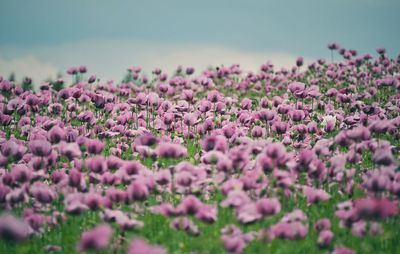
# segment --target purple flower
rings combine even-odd
[[[303,193],[307,199],[307,202],[310,203],[315,203],[321,201],[325,201],[329,199],[330,197],[330,195],[323,190],[321,189],[315,189],[311,187],[305,186],[303,188]]]
[[[377,53],[381,55],[387,54],[386,53],[386,49],[384,48],[380,48],[376,49]]]
[[[346,132],[347,137],[351,139],[355,142],[359,142],[364,140],[368,140],[370,137],[370,132],[368,128],[361,126],[360,126],[350,130]]]
[[[139,174],[139,173],[144,167],[141,163],[135,160],[131,160],[133,161],[124,161],[122,167],[123,170],[129,175],[135,175]]]
[[[257,200],[256,205],[257,212],[263,216],[271,216],[276,214],[280,212],[281,208],[281,205],[278,199],[276,198],[264,198]]]
[[[336,247],[332,253],[333,254],[356,254],[356,252],[346,247],[342,246],[338,247]]]
[[[208,136],[203,139],[201,143],[202,145],[203,150],[209,152],[207,151],[216,150],[223,152],[226,152],[228,148],[228,144],[227,140],[224,136],[220,135],[216,135],[218,136]]]
[[[177,214],[177,212],[175,208],[169,203],[163,203],[159,205],[158,206],[152,207],[151,212],[155,214],[161,214],[165,216],[172,216]]]
[[[29,147],[32,153],[37,156],[43,157],[47,156],[51,153],[52,149],[51,145],[48,141],[44,140],[34,140],[29,142]]]
[[[75,67],[71,67],[67,69],[67,74],[74,75],[78,73],[78,69]]]
[[[186,90],[188,89],[184,90],[183,89],[181,96],[182,99],[186,101],[190,102],[192,101],[194,97],[193,92],[192,90]]]
[[[304,58],[302,57],[298,57],[296,61],[296,66],[299,67],[303,66],[304,62]]]
[[[242,191],[241,191],[234,190],[229,192],[227,197],[226,199],[222,201],[220,205],[223,207],[239,207],[245,204],[250,202],[250,199],[246,193]]]
[[[273,129],[279,134],[285,134],[287,130],[288,127],[287,124],[281,121],[276,121],[272,126]]]
[[[384,198],[379,199],[377,198],[363,198],[365,199],[356,200],[354,206],[354,212],[353,216],[357,218],[385,218],[397,215],[399,210],[398,209],[398,201],[392,201],[388,199]]]
[[[112,236],[113,232],[112,228],[108,225],[99,225],[92,229],[83,233],[79,242],[77,246],[77,250],[80,251],[85,251],[92,250],[97,251],[102,250],[108,247],[110,243]]]
[[[246,110],[250,110],[252,106],[252,100],[248,98],[244,98],[241,103],[240,105],[241,109]]]
[[[200,232],[197,226],[189,219],[184,217],[185,218],[177,218],[172,221],[171,220],[170,227],[176,230],[180,230],[184,231],[190,235],[196,236],[200,234]]]
[[[331,228],[331,224],[329,219],[325,218],[321,219],[319,219],[315,224],[315,226],[314,226],[317,231],[320,232],[324,230],[329,230]]]
[[[146,200],[149,195],[149,190],[146,184],[139,180],[136,180],[130,184],[128,188],[128,194],[131,199],[137,201],[142,201]]]
[[[56,198],[56,194],[54,190],[48,185],[44,183],[39,182],[35,182],[30,188],[30,193],[35,199],[41,203],[45,204],[46,203],[50,203]]]
[[[242,253],[247,244],[255,238],[255,232],[243,233],[237,226],[233,225],[226,225],[221,231],[222,236],[221,237],[222,240],[225,248],[228,253]]]
[[[29,182],[31,178],[31,170],[24,164],[15,164],[12,169],[11,172],[11,176],[13,181],[22,183],[27,182]]]
[[[208,100],[213,103],[215,103],[219,101],[222,97],[218,90],[213,90],[209,92],[208,92],[207,96],[207,100]]]
[[[229,253],[242,253],[246,245],[245,241],[240,237],[238,237],[222,236],[222,238],[225,250]]]
[[[8,240],[19,241],[25,240],[29,238],[32,229],[31,229],[27,223],[14,217],[13,215],[2,215],[0,218],[0,238]]]
[[[105,209],[104,213],[101,216],[105,222],[115,222],[119,225],[122,230],[129,230],[135,228],[141,228],[144,226],[143,222],[132,219],[126,214],[119,210],[115,210]]]
[[[274,225],[269,228],[269,237],[271,241],[275,238],[290,239],[288,240],[299,239],[304,239],[306,236],[308,232],[308,226],[300,222],[281,222],[279,223]]]
[[[106,160],[104,157],[100,156],[96,156],[86,160],[87,167],[92,171],[92,172],[101,174],[106,171],[107,171],[107,165]]]
[[[82,73],[82,74],[87,72],[87,67],[85,66],[80,66],[79,68],[79,72]]]
[[[100,140],[94,139],[96,140],[88,139],[86,142],[87,149],[89,153],[95,154],[99,154],[103,151],[104,145]]]
[[[365,236],[367,232],[366,228],[367,224],[366,221],[361,220],[361,221],[356,222],[352,224],[352,234],[355,236],[361,237]]]
[[[379,148],[374,152],[373,157],[373,159],[376,164],[381,165],[387,166],[392,164],[394,161],[393,155],[390,149],[385,147],[381,147],[383,148]]]
[[[72,169],[69,174],[68,182],[71,187],[80,187],[83,179],[82,177],[82,173],[77,169]]]
[[[334,235],[332,231],[328,230],[324,230],[320,232],[318,238],[318,245],[321,247],[328,247],[331,243],[333,239]]]
[[[215,223],[213,222],[217,221],[217,207],[212,205],[202,205],[202,207],[198,210],[196,214],[195,213],[196,218],[204,222],[211,223]]]
[[[323,123],[322,121],[321,125],[324,126],[324,130],[327,132],[332,132],[336,125],[336,117],[334,116],[328,115],[323,118]]]
[[[137,146],[141,145],[146,146],[151,146],[155,144],[158,144],[159,141],[158,138],[151,134],[151,133],[146,132],[144,133],[135,139],[134,144]]]
[[[297,97],[301,97],[302,96],[305,89],[305,84],[300,82],[293,82],[288,85],[288,87],[289,91],[294,95]]]
[[[179,158],[184,157],[187,155],[187,151],[186,148],[178,144],[163,142],[165,143],[160,143],[157,147],[155,152],[159,157],[172,158]]]
[[[180,214],[187,215],[192,215],[198,213],[202,208],[204,204],[196,197],[192,195],[189,195],[184,198],[184,200],[177,206],[177,210]]]
[[[263,136],[264,136],[265,129],[259,126],[255,126],[252,130],[251,133],[254,138],[259,138]]]
[[[305,114],[303,110],[293,110],[289,112],[291,118],[294,122],[298,122],[303,120],[305,118]]]
[[[336,50],[340,48],[340,45],[336,43],[329,43],[327,47],[328,47],[328,49],[332,50]]]
[[[376,222],[372,222],[371,224],[370,222],[370,229],[369,231],[370,235],[374,235],[373,236],[382,234],[383,233],[383,229],[381,225],[380,224]]]
[[[59,143],[61,141],[66,139],[66,134],[64,130],[57,125],[54,125],[50,130],[48,134],[48,138],[50,142],[54,144],[55,143]]]
[[[1,145],[1,149],[2,155],[4,155],[6,157],[10,156],[15,160],[13,161],[17,161],[21,159],[25,153],[27,149],[23,146],[18,144],[11,140],[9,140],[7,141]]]
[[[163,248],[158,246],[154,246],[149,244],[145,241],[139,238],[136,238],[130,243],[129,248],[126,254],[165,254],[168,252]]]
[[[88,82],[89,84],[90,82],[90,84],[95,82],[97,78],[95,75],[93,75],[89,77]]]
[[[256,203],[250,202],[246,203],[241,205],[242,206],[237,207],[237,217],[239,221],[243,224],[247,224],[252,223],[260,219],[261,219],[262,216],[258,211]]]

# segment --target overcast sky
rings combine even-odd
[[[0,0],[0,75],[7,76],[13,70],[17,75],[17,80],[26,75],[33,77],[35,82],[39,82],[47,77],[55,77],[57,72],[65,73],[66,68],[73,66],[86,65],[91,73],[96,74],[103,79],[120,80],[128,67],[141,65],[148,74],[153,68],[158,67],[170,72],[179,64],[201,68],[214,65],[238,63],[246,69],[256,71],[261,63],[271,60],[278,66],[290,66],[296,57],[303,56],[309,60],[330,57],[330,53],[326,48],[327,43],[336,41],[346,48],[357,49],[360,53],[373,52],[379,47],[386,47],[391,56],[396,56],[400,51],[400,0],[278,0],[274,1],[258,0],[203,0],[199,1],[183,0],[152,0],[130,1],[74,0],[63,1],[51,0],[28,1],[24,0]]]

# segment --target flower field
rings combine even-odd
[[[200,70],[179,66],[171,76],[157,68],[147,75],[138,67],[130,67],[122,82],[105,82],[96,78],[85,66],[69,68],[67,72],[72,78],[72,85],[61,79],[43,83],[35,90],[30,89],[32,80],[26,78],[21,84],[0,77],[0,253],[126,253],[130,254],[189,253],[399,253],[400,231],[399,205],[400,189],[399,153],[400,141],[400,56],[392,60],[382,47],[374,54],[358,55],[357,50],[347,50],[332,42],[328,47],[333,56],[328,60],[320,59],[306,66],[302,57],[298,58],[291,69],[279,69],[268,61],[257,70],[244,70],[238,65]]]

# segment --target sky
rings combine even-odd
[[[346,48],[356,49],[361,54],[369,52],[374,53],[376,48],[385,47],[393,58],[400,52],[400,1],[396,0],[205,0],[198,1],[186,0],[125,0],[108,1],[104,0],[0,0],[0,74],[6,77],[12,72],[16,73],[17,81],[27,75],[33,78],[36,84],[47,78],[53,78],[60,72],[65,78],[67,67],[86,65],[90,74],[96,74],[100,79],[120,81],[129,66],[142,66],[145,72],[150,73],[156,66],[170,73],[179,65],[196,67],[197,72],[211,65],[227,65],[238,63],[246,70],[257,71],[260,65],[268,60],[272,61],[277,67],[290,67],[298,56],[303,56],[309,62],[321,58],[330,59],[330,52],[326,47],[327,43],[336,42]]]

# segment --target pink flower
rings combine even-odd
[[[241,105],[240,103],[241,109],[246,110],[250,110],[252,106],[252,100],[248,98],[244,98],[241,103]]]
[[[234,254],[242,253],[246,245],[245,241],[240,237],[238,237],[222,236],[222,238],[225,250],[229,253],[236,253]]]
[[[186,148],[178,144],[170,143],[161,143],[157,146],[156,150],[156,154],[160,157],[171,158],[179,158],[184,157],[187,155],[187,151]]]
[[[163,203],[159,205],[151,208],[152,213],[156,214],[160,214],[166,216],[173,216],[177,214],[177,212],[175,208],[169,203]]]
[[[128,188],[128,192],[129,196],[132,200],[142,201],[146,200],[149,195],[149,190],[145,183],[142,182],[144,181],[136,180],[130,184]]]
[[[246,193],[242,191],[234,190],[229,192],[227,198],[220,203],[221,206],[224,207],[239,207],[245,204],[250,202],[250,199]]]
[[[329,199],[330,197],[330,195],[323,190],[321,189],[316,189],[306,186],[303,187],[303,192],[307,199],[307,202],[310,203],[315,203],[321,201],[325,201]]]
[[[369,139],[371,134],[370,135],[370,131],[368,128],[361,126],[354,128],[346,132],[347,137],[351,139],[356,142],[358,142]]]
[[[190,235],[196,236],[200,234],[200,232],[197,226],[189,219],[184,217],[185,218],[177,218],[172,221],[171,220],[170,227],[176,230],[181,230],[186,232]]]
[[[274,225],[270,227],[269,231],[270,239],[278,238],[287,239],[291,240],[299,238],[300,239],[304,239],[308,232],[308,226],[303,224],[300,222],[281,222],[279,223]]]
[[[69,180],[68,182],[70,186],[75,187],[79,187],[81,184],[82,180],[82,176],[81,172],[77,169],[72,169],[69,174]]]
[[[259,126],[255,126],[252,130],[251,133],[254,138],[259,138],[263,136],[264,136],[265,130],[265,129]]]
[[[96,226],[94,229],[84,232],[81,236],[81,238],[77,246],[77,250],[80,251],[86,251],[91,250],[98,251],[107,248],[110,243],[112,236],[113,232],[112,228],[108,225],[98,225],[100,226]]]
[[[394,161],[393,155],[390,149],[388,148],[379,148],[374,152],[373,157],[373,159],[376,164],[381,165],[387,166],[392,164]]]
[[[217,222],[217,213],[218,211],[216,206],[210,205],[203,205],[197,212],[195,215],[197,219],[201,220],[201,221],[209,223],[214,223],[216,220]]]
[[[46,183],[36,182],[30,187],[30,192],[33,197],[38,201],[41,203],[50,203],[56,198],[56,194],[54,190],[49,187]]]
[[[103,197],[100,194],[96,193],[90,192],[86,194],[84,200],[84,204],[88,206],[91,210],[95,210],[99,209],[104,206],[104,201]]]
[[[99,154],[103,151],[104,145],[101,141],[96,139],[97,140],[88,139],[86,142],[87,149],[89,153],[95,154]]]
[[[50,130],[48,134],[48,138],[50,142],[54,144],[55,143],[59,143],[61,141],[66,139],[66,134],[64,130],[57,125],[54,125]]]
[[[69,160],[74,160],[72,159],[80,157],[82,153],[77,143],[64,143],[60,144],[60,151],[62,155],[66,156]]]
[[[280,212],[281,208],[281,205],[278,199],[276,198],[263,198],[256,201],[256,208],[259,214],[260,214],[263,216],[269,216],[274,215]]]
[[[29,147],[32,153],[38,156],[42,157],[47,156],[51,153],[52,149],[51,145],[48,141],[44,140],[34,140],[29,142]]]
[[[222,234],[221,238],[223,242],[225,250],[229,253],[242,253],[247,244],[255,238],[255,232],[243,233],[237,226],[233,225],[227,225],[221,230],[221,234]]]
[[[171,182],[172,178],[170,170],[166,169],[164,170],[158,171],[155,176],[155,180],[157,184],[162,185],[162,186],[165,185],[169,184]]]
[[[322,121],[321,125],[324,126],[324,130],[327,132],[329,132],[333,131],[336,125],[336,117],[334,116],[328,115],[323,118],[323,123]]]
[[[260,219],[261,219],[262,216],[258,211],[256,203],[250,202],[237,207],[236,214],[239,221],[243,224],[247,224],[252,223]]]
[[[124,161],[122,167],[127,174],[130,175],[135,175],[139,174],[139,173],[144,167],[141,163],[135,160],[130,160],[132,161]]]
[[[102,217],[104,221],[109,222],[114,222],[114,221],[119,225],[122,230],[127,230],[135,228],[141,228],[144,226],[143,222],[133,219],[132,219],[126,214],[119,210],[115,210],[105,209],[104,213],[102,213],[101,217]]]
[[[304,63],[304,58],[300,56],[301,57],[298,57],[296,61],[296,65],[297,67],[301,67]]]
[[[321,247],[326,247],[330,245],[333,239],[334,235],[332,231],[328,230],[324,230],[320,232],[318,238],[318,245]]]
[[[11,173],[11,177],[13,181],[22,183],[30,181],[32,174],[30,169],[24,164],[15,164],[12,168]]]
[[[158,246],[154,246],[149,244],[145,241],[139,238],[136,238],[130,243],[129,248],[126,254],[165,254],[168,252],[163,248]]]
[[[195,214],[199,212],[202,208],[204,204],[196,197],[192,195],[189,195],[185,197],[182,202],[178,205],[177,210],[180,214],[186,215]]]
[[[355,236],[361,237],[365,236],[367,232],[366,228],[367,224],[366,221],[361,220],[361,221],[356,222],[352,224],[352,234]]]
[[[89,84],[94,83],[97,79],[98,78],[94,75],[93,75],[89,77],[88,82]]]
[[[397,215],[398,213],[398,201],[392,201],[388,199],[384,198],[379,199],[375,198],[363,198],[365,199],[356,200],[354,206],[355,212],[354,210],[354,215],[358,218],[385,218]]]
[[[317,222],[316,220],[315,226],[314,226],[317,231],[320,232],[324,230],[329,230],[331,227],[331,223],[329,219],[325,218],[321,219],[320,218]]]
[[[106,160],[104,157],[100,156],[96,156],[91,158],[86,161],[87,166],[92,172],[101,174],[106,171],[107,171],[107,165]]]
[[[0,218],[0,238],[7,240],[20,241],[28,239],[30,235],[31,229],[27,223],[14,217],[13,215],[2,215]]]
[[[289,91],[295,95],[297,97],[301,97],[305,89],[305,84],[300,82],[293,82],[288,85],[288,87]]]
[[[356,254],[356,252],[346,247],[342,246],[338,247],[336,247],[332,253],[333,254]]]
[[[18,144],[11,140],[8,140],[1,145],[1,151],[2,155],[6,157],[10,156],[16,161],[20,160],[25,153],[27,149],[23,146]]]
[[[296,122],[302,121],[305,117],[305,114],[303,110],[293,110],[289,112],[289,114],[292,120]]]

